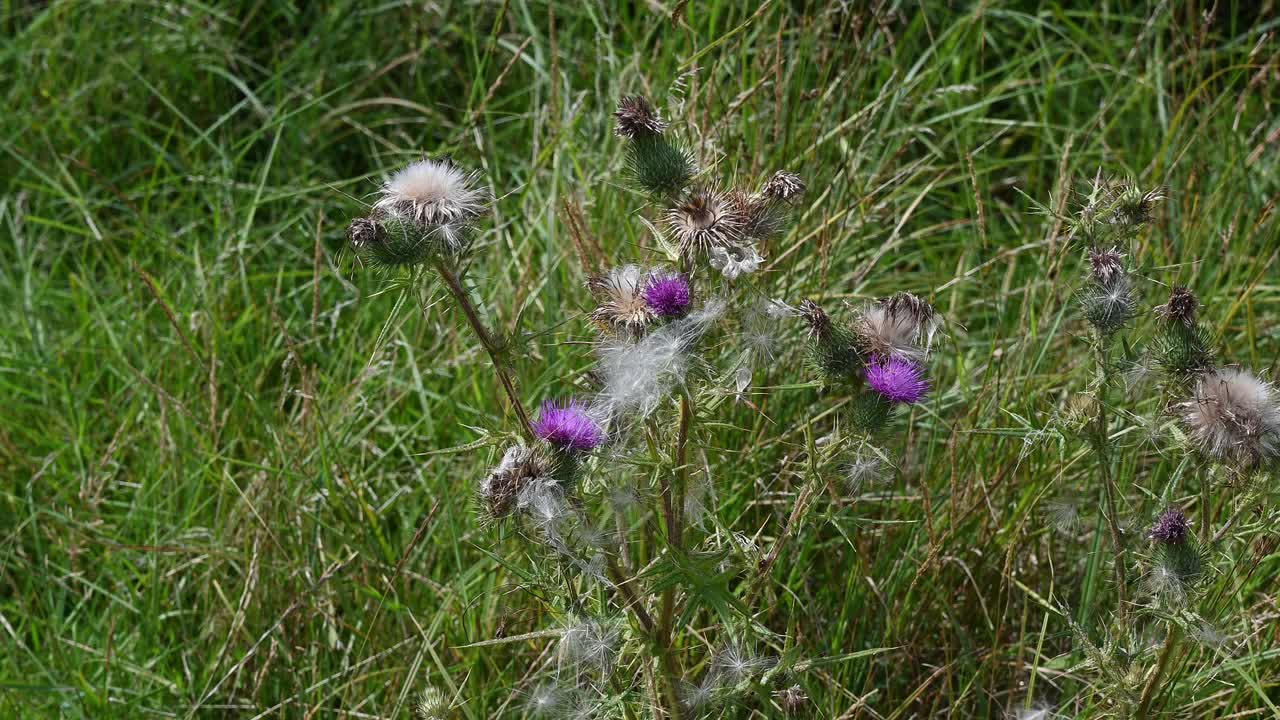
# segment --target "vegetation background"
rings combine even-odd
[[[906,462],[889,486],[816,508],[787,552],[761,619],[818,664],[801,678],[819,718],[995,717],[1046,702],[1068,717],[1107,713],[1062,613],[1094,627],[1115,609],[1088,450],[1054,429],[1069,394],[1087,387],[1085,330],[1071,306],[1080,256],[1032,199],[1064,210],[1068,187],[1102,169],[1168,188],[1138,255],[1153,306],[1176,280],[1194,288],[1226,357],[1277,376],[1280,21],[1275,2],[937,2],[404,0],[195,2],[0,1],[0,299],[8,310],[0,332],[0,709],[3,717],[406,717],[411,697],[428,683],[460,696],[464,718],[506,717],[547,659],[548,639],[469,649],[466,644],[542,628],[475,519],[470,496],[492,453],[423,454],[468,443],[505,422],[481,352],[443,303],[419,313],[342,250],[344,230],[384,173],[428,151],[482,169],[501,196],[472,277],[489,317],[524,343],[519,372],[529,403],[561,394],[589,364],[582,270],[570,231],[573,217],[611,260],[642,258],[650,241],[636,214],[643,200],[625,187],[610,114],[620,94],[643,92],[665,107],[722,177],[755,178],[784,167],[810,183],[798,228],[771,255],[765,282],[776,297],[831,303],[909,290],[929,296],[950,319],[934,396],[907,419]],[[715,500],[729,528],[770,540],[790,511],[803,463],[803,429],[827,427],[844,399],[806,387],[796,354],[758,378],[757,406],[733,406],[706,443]],[[1279,555],[1270,529],[1259,543],[1228,546],[1239,570],[1222,581],[1211,622],[1230,640],[1226,653],[1194,648],[1159,706],[1182,717],[1280,717]],[[1129,513],[1140,519],[1177,478],[1178,457],[1134,441],[1118,466]],[[1081,525],[1065,534],[1045,520],[1046,503],[1073,491],[1086,498]],[[1119,438],[1141,436],[1141,413],[1118,422]]]

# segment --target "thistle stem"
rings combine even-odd
[[[1117,492],[1111,465],[1109,422],[1106,406],[1106,390],[1110,383],[1110,365],[1107,359],[1105,347],[1100,347],[1097,358],[1102,376],[1102,382],[1097,394],[1098,412],[1095,421],[1094,443],[1095,453],[1098,457],[1099,471],[1103,487],[1105,513],[1114,554],[1116,582],[1119,595],[1120,616],[1122,620],[1127,616],[1126,554],[1122,536],[1119,526],[1116,496]]]
[[[1157,688],[1172,657],[1181,637],[1181,631],[1177,625],[1170,623],[1164,643],[1154,671],[1143,689],[1135,715],[1135,720],[1145,720],[1148,716],[1149,710]]]
[[[530,419],[516,388],[515,381],[504,358],[506,349],[496,341],[492,333],[483,322],[457,274],[443,261],[437,261],[435,265],[437,272],[462,311],[473,331],[490,357],[496,374],[520,423],[522,433],[526,440],[532,441],[534,436]]]

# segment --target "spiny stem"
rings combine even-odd
[[[1122,620],[1127,616],[1126,558],[1123,540],[1118,521],[1117,492],[1111,466],[1111,459],[1108,416],[1107,415],[1106,390],[1110,382],[1110,365],[1107,359],[1105,346],[1099,346],[1097,360],[1102,377],[1097,394],[1098,412],[1095,420],[1094,437],[1095,452],[1098,457],[1099,469],[1103,487],[1106,517],[1114,553],[1116,581],[1119,595],[1120,616]]]
[[[1155,695],[1156,688],[1159,684],[1179,642],[1181,635],[1180,627],[1175,624],[1170,623],[1162,650],[1153,673],[1144,687],[1135,715],[1136,720],[1145,720],[1148,715],[1151,703]]]
[[[613,583],[624,600],[624,604],[635,616],[644,631],[648,634],[661,662],[665,683],[664,693],[667,703],[667,711],[670,716],[679,720],[681,713],[678,690],[679,673],[669,643],[664,641],[660,628],[656,625],[631,585],[632,579],[626,576],[614,558],[610,556],[607,560],[607,568]]]
[[[496,374],[519,420],[522,433],[527,440],[532,441],[534,437],[530,418],[517,391],[514,379],[504,359],[505,348],[496,341],[492,333],[483,322],[469,296],[458,277],[445,261],[436,261],[435,267],[442,280],[459,306],[476,336],[490,357]]]

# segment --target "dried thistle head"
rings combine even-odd
[[[381,241],[383,230],[379,222],[372,217],[354,219],[348,227],[347,234],[349,243],[358,250],[366,249]]]
[[[1227,464],[1246,470],[1280,457],[1280,400],[1274,387],[1243,368],[1221,368],[1205,372],[1197,382],[1192,397],[1180,405],[1183,423],[1194,446],[1207,455]]]
[[[646,291],[650,278],[649,271],[635,265],[626,265],[613,269],[602,275],[590,277],[587,282],[588,288],[598,303],[591,315],[592,320],[602,327],[612,332],[632,337],[639,337],[656,318],[655,312],[646,299]]]
[[[519,444],[508,449],[499,465],[483,479],[478,490],[481,519],[487,523],[496,523],[509,517],[518,509],[522,493],[532,485],[544,480],[550,481],[555,475],[555,464],[552,459],[537,450]]]
[[[689,259],[708,252],[714,247],[726,245],[738,239],[742,235],[741,214],[725,193],[708,186],[694,187],[676,206],[668,210],[665,218],[667,226],[678,244],[681,255]]]
[[[778,171],[767,181],[761,190],[761,194],[770,199],[787,202],[803,193],[807,187],[799,175],[785,171]]]
[[[807,299],[801,302],[798,308],[800,315],[807,324],[811,336],[820,337],[830,332],[831,326],[831,319],[824,309],[814,301]]]
[[[667,125],[646,98],[638,95],[622,96],[614,114],[616,122],[615,133],[618,137],[632,139],[648,137],[659,135],[666,129]]]
[[[859,311],[853,327],[864,353],[885,358],[900,358],[919,363],[925,361],[941,320],[936,312],[928,302],[910,293],[904,292],[863,306]]]
[[[1114,279],[1123,275],[1125,271],[1124,266],[1124,255],[1117,247],[1106,248],[1093,246],[1088,249],[1088,258],[1090,266],[1090,275],[1093,282],[1104,287],[1109,286]]]
[[[801,685],[795,684],[785,689],[775,691],[772,695],[785,715],[798,715],[807,707],[809,699]]]
[[[1176,323],[1188,328],[1194,327],[1199,303],[1198,298],[1190,289],[1184,286],[1175,286],[1171,292],[1169,300],[1166,304],[1157,307],[1155,311],[1158,317],[1166,323]]]

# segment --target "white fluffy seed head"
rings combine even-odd
[[[409,165],[395,173],[382,187],[381,196],[375,204],[375,210],[410,219],[422,225],[448,228],[455,233],[466,223],[483,212],[488,205],[489,191],[480,184],[479,174],[465,171],[447,160],[424,159]]]
[[[1280,400],[1274,387],[1246,370],[1239,368],[1221,368],[1204,373],[1197,382],[1193,396],[1181,405],[1183,421],[1195,446],[1209,456],[1242,469],[1249,469],[1280,457]]]
[[[602,676],[607,676],[612,669],[622,638],[621,628],[614,622],[596,619],[581,619],[571,622],[564,629],[559,646],[561,661],[571,666],[594,670]]]
[[[599,420],[606,423],[623,419],[624,414],[640,420],[652,413],[664,398],[682,383],[693,360],[692,351],[697,342],[723,314],[726,306],[723,300],[715,299],[685,317],[661,327],[637,342],[607,341],[599,347],[600,362],[598,367],[604,386],[592,404],[593,410],[604,415]]]

